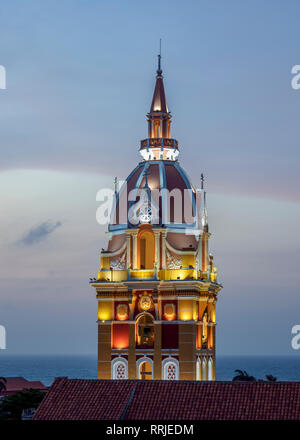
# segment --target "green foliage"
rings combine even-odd
[[[33,408],[37,408],[43,399],[46,394],[37,389],[26,389],[17,393],[4,397],[1,401],[1,407],[2,417],[9,418],[16,420],[21,420],[22,413],[23,409]]]
[[[269,381],[273,382],[277,381],[277,378],[270,374],[268,375],[266,375],[266,379]]]
[[[236,381],[256,381],[256,378],[252,376],[249,376],[247,372],[244,370],[237,370],[239,369],[235,370],[235,373],[239,373],[231,380]],[[274,382],[277,381],[277,378],[270,374],[265,376],[268,381]]]
[[[0,392],[6,390],[6,387],[7,379],[3,377],[0,377]]]
[[[233,381],[256,381],[255,377],[251,376],[249,376],[247,372],[244,370],[235,370],[236,373],[238,373],[235,377],[234,375]]]

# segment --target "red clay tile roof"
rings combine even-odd
[[[99,420],[103,419],[108,420],[118,419],[121,417],[135,382],[133,381],[88,380],[80,379],[56,378],[49,390],[47,395],[38,409],[38,413],[34,418],[37,420]]]
[[[246,383],[236,382],[156,381],[116,380],[92,380],[57,378],[54,382],[34,416],[34,420],[172,420],[300,420],[300,382],[250,382]]]
[[[38,381],[29,381],[26,379],[22,377],[7,377],[6,380],[7,380],[6,385],[6,390],[3,390],[0,394],[0,396],[13,394],[13,393],[24,390],[25,389],[31,388],[36,389],[47,390],[48,388],[42,382]]]

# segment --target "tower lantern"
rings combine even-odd
[[[141,141],[140,150],[143,159],[129,175],[121,187],[115,182],[115,200],[108,230],[109,238],[107,249],[101,252],[97,281],[90,281],[95,289],[98,307],[98,377],[102,379],[124,379],[215,380],[216,320],[215,310],[218,293],[222,287],[217,280],[217,271],[209,251],[209,237],[205,201],[204,178],[202,174],[200,191],[196,190],[177,160],[179,152],[177,140],[173,139],[170,132],[171,116],[167,106],[161,66],[161,56],[159,55],[155,87],[151,106],[148,115],[148,138]]]
[[[147,114],[148,128],[148,138],[141,141],[140,150],[143,159],[148,160],[159,159],[176,160],[179,153],[177,140],[171,138],[171,120],[172,116],[168,109],[165,93],[161,65],[161,55],[158,55],[158,66],[154,91],[151,105],[149,113]]]

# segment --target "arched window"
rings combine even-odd
[[[153,316],[148,313],[143,313],[138,319],[136,325],[136,342],[138,347],[143,347],[148,348],[153,347],[154,343],[154,329]]]
[[[137,378],[143,380],[149,380],[153,379],[153,360],[147,357],[142,357],[144,358],[140,358],[137,362]]]
[[[211,357],[208,362],[208,380],[211,380],[209,381],[213,380],[213,361]]]
[[[153,269],[154,267],[155,253],[155,243],[154,234],[150,231],[149,230],[142,232],[139,236],[139,268],[142,269]]]
[[[201,374],[200,370],[201,366],[201,362],[199,358],[197,358],[196,365],[196,380],[201,380]]]
[[[115,359],[112,362],[112,378],[117,380],[128,379],[128,364],[126,359],[120,357]]]
[[[163,379],[166,380],[178,380],[179,378],[179,368],[178,361],[174,358],[168,358],[164,360],[162,364],[163,370]]]
[[[202,375],[201,379],[203,380],[207,380],[207,370],[206,368],[207,364],[206,359],[204,356],[202,359]]]
[[[202,348],[207,348],[207,335],[208,337],[207,330],[207,313],[205,313],[202,319]]]

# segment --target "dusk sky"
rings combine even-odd
[[[97,275],[100,249],[106,246],[105,228],[96,223],[96,193],[100,188],[113,186],[114,175],[124,180],[140,160],[138,152],[139,141],[147,136],[146,114],[150,107],[154,85],[159,39],[162,38],[162,65],[168,106],[173,115],[172,137],[178,139],[180,147],[179,161],[196,186],[200,186],[200,173],[205,173],[208,196],[208,217],[212,236],[210,244],[223,288],[217,306],[217,354],[300,354],[291,348],[291,328],[300,322],[300,238],[299,234],[300,214],[299,131],[300,91],[291,87],[292,67],[300,63],[299,25],[300,5],[299,1],[178,1],[70,0],[12,1],[0,4],[0,64],[6,68],[7,90],[0,90],[0,256],[0,323],[7,329],[7,351],[0,354],[77,354],[97,353],[97,306],[94,289],[89,286],[89,278]]]

